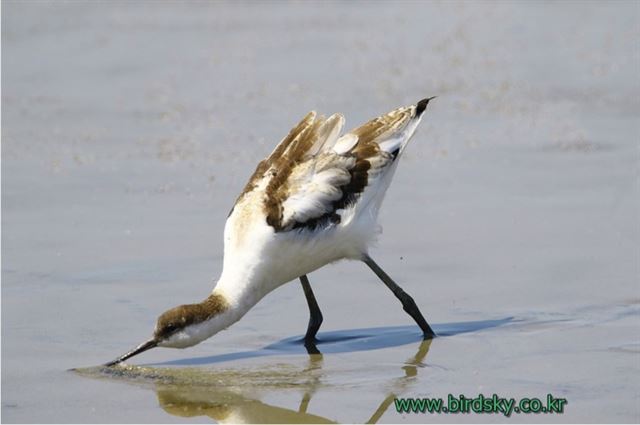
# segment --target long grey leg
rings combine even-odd
[[[316,339],[316,335],[323,321],[323,317],[316,300],[308,279],[306,275],[299,276],[299,278],[302,285],[307,302],[310,312],[310,317],[307,330],[305,337],[305,343],[313,343]]]
[[[415,320],[422,330],[425,338],[426,339],[435,337],[436,335],[424,318],[411,296],[409,295],[388,276],[376,263],[372,258],[365,254],[362,259],[393,293],[401,302],[404,310]]]

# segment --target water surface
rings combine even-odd
[[[277,3],[263,8],[234,3],[2,2],[2,421],[7,422],[393,422],[640,422],[640,210],[638,142],[640,138],[640,14],[637,3],[376,2],[371,4]],[[389,110],[438,94],[403,158],[379,218],[384,232],[370,254],[414,299],[441,337],[426,343],[399,303],[363,264],[342,262],[309,275],[325,319],[317,354],[307,354],[299,340],[309,317],[301,286],[295,281],[270,294],[232,328],[189,350],[155,349],[132,359],[128,366],[105,370],[99,366],[150,336],[157,314],[173,306],[204,298],[222,269],[222,231],[228,211],[256,165],[308,110],[345,113],[348,128]],[[445,397],[450,394],[545,398],[548,393],[569,400],[564,415],[442,415],[435,417],[396,413],[393,397]]]

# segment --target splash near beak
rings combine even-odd
[[[148,350],[157,346],[158,342],[153,338],[141,344],[135,348],[119,357],[116,359],[105,364],[107,367],[115,365],[129,358]]]

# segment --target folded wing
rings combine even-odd
[[[422,100],[418,105],[401,108],[374,119],[340,137],[345,119],[338,113],[326,119],[313,112],[306,115],[279,144],[268,158],[260,162],[256,170],[240,196],[238,202],[249,192],[263,191],[263,205],[267,223],[277,232],[308,229],[313,230],[341,223],[343,211],[355,205],[364,192],[371,188],[397,158],[415,130],[426,103],[421,107]]]

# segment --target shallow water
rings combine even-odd
[[[639,155],[640,125],[640,12],[635,2],[569,4],[473,3],[275,4],[263,9],[233,3],[57,3],[4,1],[2,7],[2,422],[421,422],[565,422],[640,422],[640,231]],[[98,366],[148,337],[158,314],[170,307],[205,297],[221,270],[223,225],[229,209],[257,163],[307,110],[345,113],[348,128],[391,109],[431,95],[439,95],[403,158],[379,218],[385,232],[370,254],[412,296],[441,338],[423,343],[417,328],[386,289],[363,264],[342,262],[309,275],[325,318],[316,354],[309,354],[299,341],[309,314],[300,285],[294,282],[270,294],[232,328],[189,350],[155,349],[131,359],[130,365],[107,369]],[[428,415],[396,413],[394,397],[445,397],[449,394],[544,398],[547,393],[569,400],[563,415]]]
[[[256,350],[163,362],[146,366],[120,365],[113,367],[102,366],[74,369],[80,375],[92,378],[119,381],[152,389],[156,393],[159,404],[166,412],[176,416],[208,416],[220,422],[241,423],[311,423],[340,421],[339,416],[332,419],[307,412],[313,399],[348,388],[350,394],[357,388],[377,387],[386,393],[376,394],[381,402],[372,405],[370,416],[350,420],[354,422],[377,422],[393,405],[394,398],[414,387],[419,374],[433,374],[443,367],[427,363],[427,356],[433,340],[424,340],[415,326],[397,326],[395,327],[359,329],[320,333],[318,344],[305,348],[300,337],[289,338]],[[397,348],[404,352],[416,352],[406,359],[378,365],[374,374],[370,365],[346,364],[325,358],[326,354],[346,353]],[[434,329],[441,338],[467,333],[476,333],[507,325],[524,324],[512,318],[497,320],[443,324]],[[297,410],[261,402],[266,392],[272,399],[277,395],[301,396]],[[287,364],[271,360],[249,362],[240,360],[286,356]],[[348,406],[336,405],[334,415]],[[239,364],[241,367],[227,368],[227,364]]]

